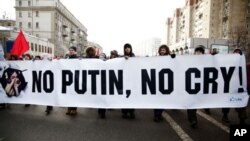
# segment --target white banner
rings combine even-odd
[[[66,59],[47,61],[11,61],[7,62],[1,61],[1,79],[2,89],[0,89],[0,103],[16,103],[46,105],[61,106],[67,106],[101,108],[153,108],[176,109],[201,108],[238,107],[242,107],[247,105],[249,96],[246,89],[246,65],[244,56],[236,55],[221,55],[219,54],[214,56],[208,55],[180,56],[173,58],[169,56],[147,57],[133,57],[128,59],[120,58],[104,61],[97,59]]]

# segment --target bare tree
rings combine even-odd
[[[229,39],[230,49],[233,50],[236,48],[238,48],[242,50],[246,56],[247,61],[250,61],[250,36],[248,35],[248,31],[246,27],[242,26],[238,26],[234,27],[230,30],[229,35]]]

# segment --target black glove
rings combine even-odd
[[[176,56],[176,54],[170,54],[171,58],[175,58]]]

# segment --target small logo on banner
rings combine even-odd
[[[3,88],[5,91],[7,96],[10,97],[14,96],[18,97],[19,96],[21,91],[25,89],[27,85],[27,82],[26,82],[21,70],[10,68],[6,68],[8,69],[4,70],[2,77],[0,80],[0,84],[1,83]]]
[[[230,141],[249,141],[250,135],[250,125],[231,125],[230,128]]]
[[[243,99],[239,97],[230,97],[230,102],[241,102]]]

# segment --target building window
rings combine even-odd
[[[28,1],[28,6],[31,6],[31,1]]]
[[[39,45],[39,52],[41,52],[41,45]]]
[[[37,51],[37,44],[35,44],[35,51]]]
[[[33,43],[31,43],[31,51],[34,51]]]
[[[28,28],[31,28],[31,22],[28,22]]]
[[[199,16],[199,20],[200,19],[203,17],[203,13],[202,12]]]
[[[22,13],[23,12],[19,11],[19,17],[22,17]]]
[[[22,2],[23,1],[19,0],[19,6],[22,6]]]
[[[36,17],[39,17],[39,11],[36,11]]]
[[[42,46],[42,52],[44,52],[44,46]]]
[[[19,22],[19,26],[21,29],[22,25],[22,22]]]
[[[36,22],[36,28],[39,28],[39,22]]]

